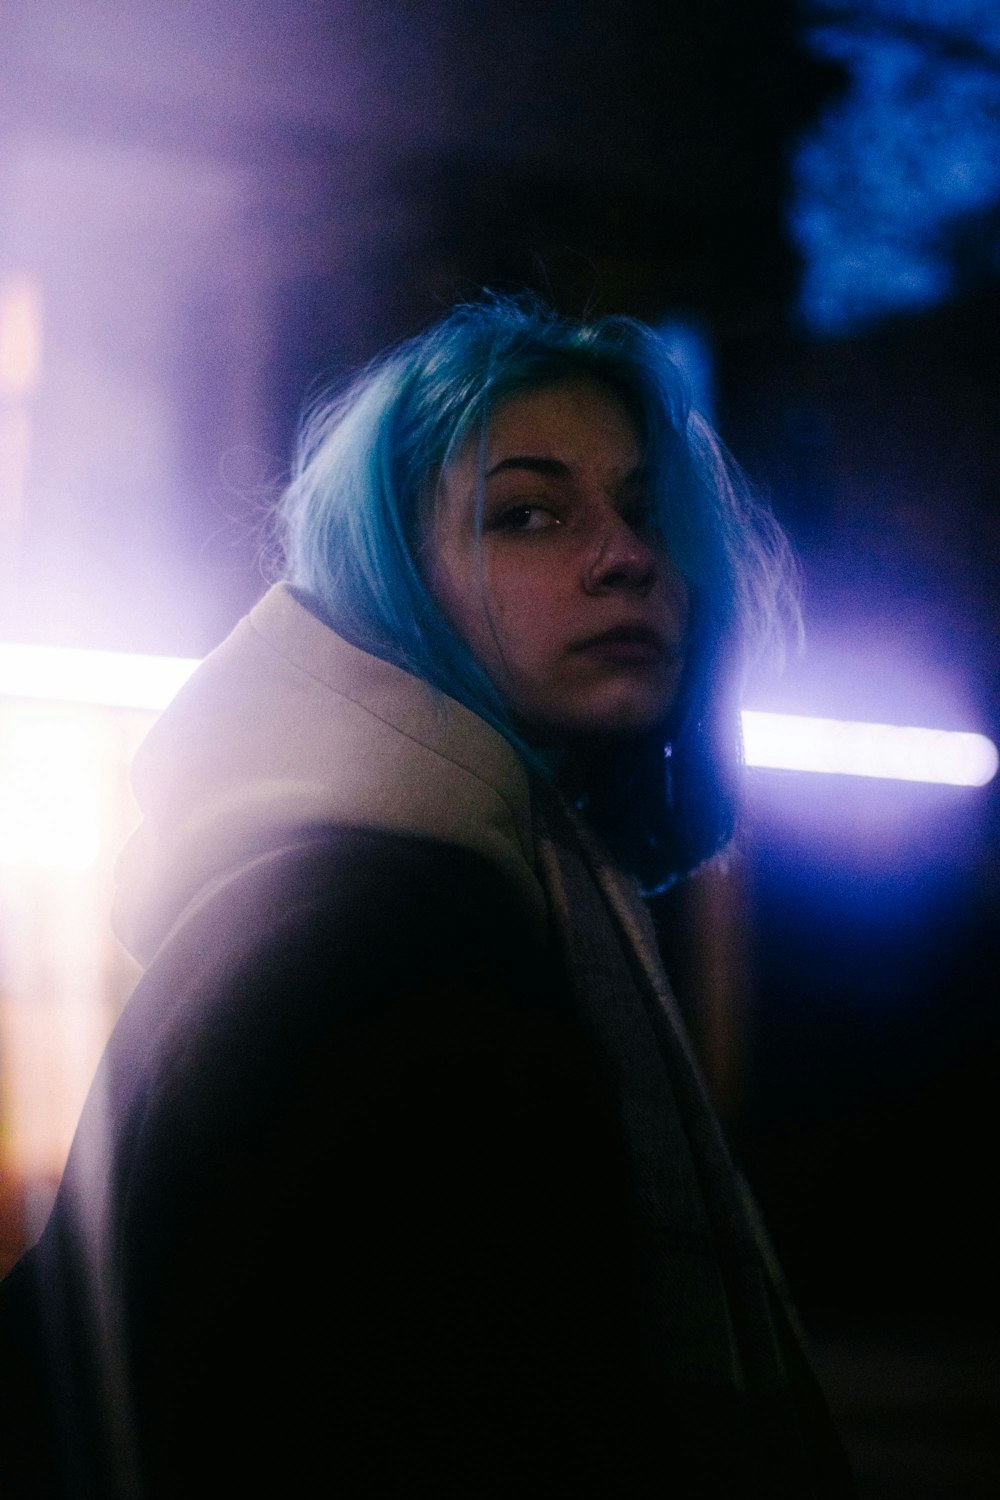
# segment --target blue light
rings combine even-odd
[[[975,0],[894,0],[890,3],[828,6],[812,0],[809,40],[816,53],[844,64],[850,80],[847,94],[827,112],[799,150],[794,169],[796,190],[789,223],[805,261],[799,312],[814,333],[848,333],[889,314],[931,308],[952,295],[961,266],[956,244],[982,214],[985,262],[1000,263],[1000,245],[990,243],[985,216],[1000,194],[1000,12]]]

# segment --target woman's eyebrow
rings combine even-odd
[[[509,470],[521,470],[557,478],[571,477],[571,467],[562,461],[552,458],[528,455],[512,455],[499,461],[486,472],[484,478],[489,479],[499,473]],[[645,483],[649,481],[650,473],[648,466],[642,463],[621,478],[622,486]]]
[[[513,455],[498,462],[486,472],[485,478],[489,479],[498,473],[511,469],[517,469],[554,477],[568,477],[570,473],[569,466],[556,459],[523,455]]]

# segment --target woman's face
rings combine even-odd
[[[580,377],[510,398],[497,407],[486,432],[485,453],[478,435],[471,436],[441,473],[426,526],[422,553],[427,581],[433,596],[505,698],[518,720],[538,737],[556,742],[587,736],[603,739],[642,732],[663,719],[674,701],[682,666],[688,611],[688,591],[653,524],[638,432],[624,405],[611,390],[595,380]],[[479,489],[483,492],[481,533],[476,525]]]

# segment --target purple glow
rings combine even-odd
[[[743,710],[742,718],[746,761],[749,766],[964,786],[986,786],[998,769],[998,751],[991,741],[981,734]]]

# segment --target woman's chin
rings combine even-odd
[[[543,718],[539,716],[522,722],[522,731],[529,745],[578,746],[592,742],[596,745],[607,745],[636,738],[650,733],[666,723],[671,704],[627,701]]]

